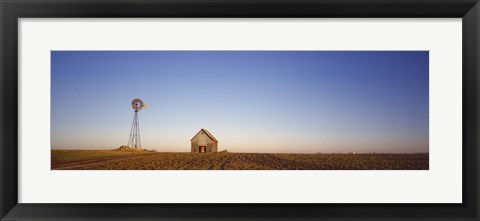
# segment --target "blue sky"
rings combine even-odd
[[[219,141],[219,150],[227,149],[232,152],[284,152],[288,153],[349,152],[428,152],[429,96],[429,51],[194,51],[51,51],[52,74],[51,79],[51,144],[53,149],[112,149],[127,143],[134,112],[129,105],[132,99],[139,98],[149,105],[148,109],[141,110],[139,114],[142,146],[159,151],[171,151],[186,152],[190,150],[190,139],[202,128],[208,129]]]

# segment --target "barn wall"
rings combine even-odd
[[[207,146],[208,142],[212,140],[202,131],[203,132],[201,132],[195,136],[192,140],[192,142],[197,142],[197,145],[200,146]]]
[[[210,141],[209,143],[208,141],[206,148],[207,148],[207,152],[218,152],[218,142]]]
[[[206,152],[213,152],[213,142],[211,141],[210,140],[207,144],[206,148],[207,148]]]
[[[199,146],[197,142],[193,142],[192,140],[191,145],[191,152],[199,152]]]
[[[206,152],[218,152],[218,142],[209,141],[211,142],[207,142],[206,148]],[[191,142],[191,152],[199,152],[199,147],[204,145],[198,145],[198,143],[196,142]]]

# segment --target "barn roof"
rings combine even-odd
[[[203,128],[189,141],[191,141],[202,131],[212,140],[216,142],[218,142],[218,140],[216,140],[216,139],[209,131],[204,128]]]

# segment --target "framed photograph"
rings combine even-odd
[[[116,1],[64,0],[11,1],[5,0],[1,2],[1,164],[1,220],[196,220],[270,220],[274,219],[315,220],[479,220],[478,174],[479,170],[479,39],[480,6],[476,0],[455,1],[431,0],[395,1],[390,0],[368,1],[324,0],[302,1],[281,0],[267,1],[186,1],[180,0]]]

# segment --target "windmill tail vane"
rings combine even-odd
[[[143,103],[143,101],[137,98],[133,99],[131,103],[132,109],[134,109],[134,116],[132,124],[129,138],[128,142],[128,146],[135,149],[140,148],[141,150],[141,142],[140,135],[139,122],[138,113],[141,109],[149,107],[148,106],[148,105]]]

